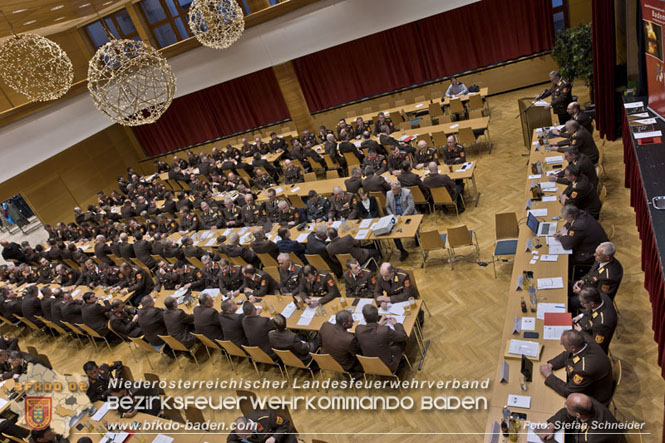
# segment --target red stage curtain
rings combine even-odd
[[[513,0],[508,8],[503,0],[484,0],[479,2],[311,54],[294,60],[295,68],[310,110],[320,110],[351,101],[464,71],[481,67],[550,49],[553,44],[553,20],[550,0]]]
[[[593,85],[596,114],[595,118],[600,137],[605,137],[610,140],[614,140],[616,136],[615,130],[616,126],[615,113],[615,55],[616,51],[615,36],[615,19],[613,3],[602,0],[593,0],[592,4],[593,56]]]
[[[289,114],[272,69],[268,68],[175,99],[169,108],[156,123],[132,128],[135,134],[148,156],[152,156],[216,138],[225,135],[289,118]]]

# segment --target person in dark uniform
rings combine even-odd
[[[212,209],[206,201],[200,203],[201,211],[201,219],[205,228],[210,229],[218,229],[224,226],[224,220],[220,211],[216,209]]]
[[[274,323],[270,318],[259,316],[260,312],[251,301],[246,301],[243,305],[244,318],[242,320],[243,329],[249,346],[258,346],[274,360],[278,360],[276,354],[273,352],[268,335],[271,330],[275,329]]]
[[[212,340],[224,339],[219,318],[219,312],[213,308],[213,299],[208,293],[201,293],[199,296],[199,306],[195,307],[193,312],[194,328],[196,333],[205,335],[207,337]]]
[[[599,151],[591,134],[574,120],[569,120],[566,124],[566,130],[569,135],[567,138],[554,144],[550,144],[557,152],[566,152],[568,149],[575,148],[581,153],[587,155],[594,164],[597,164],[599,160]],[[571,148],[567,148],[568,144]]]
[[[567,81],[563,79],[558,71],[552,71],[549,75],[550,80],[553,84],[551,88],[543,92],[538,98],[541,99],[552,96],[551,103],[546,106],[546,110],[552,108],[553,112],[558,115],[559,124],[562,124],[568,120],[569,116],[567,112],[567,105],[572,102],[572,85]]]
[[[292,262],[289,255],[285,253],[279,253],[277,260],[279,265],[278,269],[280,277],[280,293],[283,295],[290,296],[297,292],[302,276],[302,272],[303,266]]]
[[[295,443],[297,440],[294,430],[287,418],[270,410],[255,410],[242,417],[237,418],[234,422],[234,430],[227,436],[227,442],[262,443]]]
[[[610,343],[617,325],[618,318],[616,310],[612,301],[608,296],[599,293],[597,289],[593,287],[586,287],[580,291],[579,296],[580,305],[584,308],[583,313],[574,321],[574,329],[584,333],[586,341],[593,341],[599,345],[607,355]]]
[[[227,259],[222,259],[219,261],[220,271],[218,275],[218,286],[222,294],[227,296],[231,294],[237,295],[243,283],[243,278],[241,266],[231,265]]]
[[[407,301],[412,297],[418,297],[415,291],[408,273],[402,269],[394,268],[391,264],[386,262],[380,266],[379,274],[374,289],[374,297],[377,303],[395,303]]]
[[[372,304],[363,305],[362,311],[366,324],[357,326],[355,332],[359,344],[362,351],[362,355],[369,357],[379,357],[394,374],[397,371],[400,360],[405,348],[408,337],[402,324],[397,322],[396,318],[384,316],[380,321],[377,307]],[[386,326],[388,322],[393,328]]]
[[[261,206],[256,204],[254,200],[254,196],[251,194],[245,194],[244,197],[245,204],[241,209],[241,218],[243,226],[255,226],[264,223],[266,216],[265,209]]]
[[[92,403],[99,401],[106,401],[109,381],[114,375],[119,373],[122,369],[122,364],[119,360],[110,365],[105,363],[100,366],[99,367],[95,361],[88,361],[83,365],[83,369],[88,378],[88,387],[86,391],[86,394]]]
[[[304,182],[304,174],[302,168],[291,161],[287,159],[284,164],[285,167],[284,172],[284,184],[291,184]]]
[[[421,179],[420,176],[412,172],[412,166],[410,162],[406,161],[402,163],[400,173],[397,177],[397,179],[400,183],[402,187],[407,188],[417,186],[420,190],[425,198],[429,198],[430,192]]]
[[[416,169],[423,169],[432,162],[439,163],[438,155],[436,149],[429,147],[425,140],[420,140],[417,144],[417,149],[414,155],[414,161]]]
[[[560,199],[562,205],[573,205],[584,211],[588,212],[594,218],[598,221],[602,204],[600,201],[598,194],[589,180],[585,175],[580,172],[580,168],[575,165],[568,165],[565,170],[564,176],[570,183],[566,189],[561,192]]]
[[[395,176],[395,172],[399,170],[403,162],[408,160],[406,155],[401,151],[399,145],[394,145],[396,146],[391,146],[390,154],[387,158],[388,171],[390,171]]]
[[[341,264],[340,264],[335,257],[330,257],[326,249],[327,231],[327,227],[324,225],[320,225],[316,227],[315,231],[310,233],[307,237],[307,253],[312,255],[316,254],[321,256],[335,275],[341,276],[342,272]]]
[[[564,157],[568,164],[578,166],[580,173],[588,178],[594,190],[598,191],[598,185],[599,181],[596,170],[591,160],[586,155],[582,154],[575,148],[572,148],[565,152]],[[565,169],[557,174],[552,174],[549,176],[549,180],[562,184],[570,185],[571,183],[565,176]]]
[[[356,123],[356,127],[354,128],[352,136],[356,139],[360,139],[362,138],[364,133],[369,132],[370,127],[369,123],[364,121],[362,117],[357,117],[355,121]]]
[[[275,214],[275,222],[276,222],[283,226],[293,227],[294,226],[301,222],[300,218],[300,214],[298,210],[294,207],[290,207],[288,202],[284,200],[280,200],[278,204],[278,209]]]
[[[129,337],[136,338],[140,337],[144,334],[137,321],[138,317],[138,312],[136,308],[126,306],[124,302],[116,299],[111,304],[112,311],[110,320],[109,321],[110,326],[116,334],[120,335],[124,340],[128,340]]]
[[[315,307],[327,303],[340,296],[339,290],[332,276],[329,272],[317,270],[313,265],[306,265],[303,269],[302,274],[296,295],[311,307]],[[313,297],[321,297],[317,300],[314,300]]]
[[[114,264],[110,257],[108,257],[108,254],[112,254],[111,248],[105,244],[107,239],[102,235],[98,235],[96,238],[96,242],[94,248],[94,252],[96,257],[101,261],[109,265],[113,265]]]
[[[219,252],[231,258],[240,257],[247,263],[254,265],[256,267],[260,266],[260,261],[254,253],[249,247],[239,245],[240,239],[238,233],[233,232],[228,235],[227,244],[223,244],[218,247]]]
[[[276,259],[279,252],[277,245],[273,242],[266,238],[264,228],[262,227],[258,227],[253,230],[254,237],[254,241],[250,245],[251,249],[257,254],[268,254]]]
[[[599,244],[608,241],[607,236],[602,227],[592,216],[573,205],[564,205],[561,211],[562,217],[566,222],[562,229],[555,233],[554,237],[559,240],[565,249],[572,249],[571,266],[575,264],[590,265],[593,263],[594,259],[595,250]]]
[[[459,164],[465,163],[466,159],[465,153],[463,145],[457,143],[456,137],[454,135],[450,135],[447,139],[447,143],[443,151],[444,163],[448,165]]]
[[[362,187],[365,191],[370,192],[381,192],[385,194],[387,192],[392,188],[390,186],[382,176],[376,175],[374,170],[371,166],[365,167],[365,174],[366,178],[362,182]]]
[[[366,248],[360,247],[360,241],[348,234],[340,238],[336,228],[330,227],[327,231],[327,235],[331,242],[326,246],[329,256],[336,256],[339,254],[351,254],[351,256],[363,264],[367,263],[370,259],[374,259],[373,265],[372,269],[376,270],[376,260],[380,258],[381,254],[376,248]]]
[[[383,156],[387,155],[385,148],[376,141],[371,138],[372,134],[368,131],[364,131],[361,143],[361,148],[369,154],[370,150],[373,150],[375,154],[377,153]],[[366,166],[364,161],[363,163],[363,167]],[[365,156],[365,160],[368,158]]]
[[[280,253],[286,253],[288,254],[293,253],[304,263],[308,263],[307,259],[305,255],[306,251],[306,246],[303,244],[291,239],[291,234],[289,229],[285,227],[281,227],[278,231],[278,236],[281,239],[277,241],[277,245]]]
[[[310,352],[315,352],[320,346],[318,339],[307,341],[303,340],[293,332],[286,328],[286,318],[280,314],[276,314],[273,319],[274,329],[269,332],[268,336],[271,347],[280,350],[289,350],[305,364],[309,363],[311,360]]]
[[[584,287],[595,287],[601,295],[606,295],[613,301],[623,278],[623,268],[620,262],[615,258],[616,248],[614,244],[610,242],[603,242],[596,247],[594,254],[595,261],[588,273],[572,285],[572,290],[574,294],[578,294]]]
[[[176,276],[176,284],[175,288],[178,289],[182,288],[197,291],[204,289],[205,283],[202,272],[198,268],[194,267],[183,261],[178,261],[174,267]]]
[[[279,151],[283,151],[286,149],[286,145],[283,139],[283,138],[277,136],[276,131],[275,133],[274,131],[269,134],[270,138],[269,145],[270,152],[274,153]]]
[[[321,222],[326,220],[328,215],[330,211],[331,203],[327,198],[319,196],[315,190],[310,190],[308,194],[308,198],[306,203],[308,220],[310,222]]]
[[[456,202],[458,213],[462,213],[465,209],[462,202],[461,196],[463,191],[463,187],[450,178],[447,174],[440,174],[438,171],[438,165],[433,162],[428,165],[429,175],[423,179],[424,186],[430,189],[444,187],[446,188],[452,200]]]
[[[384,155],[378,154],[378,150],[373,147],[368,148],[368,153],[364,160],[362,164],[362,168],[372,167],[378,175],[383,174],[383,173],[388,170],[388,166],[386,158]]]
[[[540,372],[545,378],[545,384],[564,397],[574,393],[583,393],[593,397],[605,405],[609,404],[613,390],[612,367],[609,359],[602,349],[594,341],[586,342],[583,334],[575,330],[568,330],[563,333],[560,341],[565,350],[546,364],[540,366]],[[560,380],[552,371],[566,367],[566,381]]]
[[[222,310],[219,319],[223,333],[224,339],[233,342],[236,346],[249,345],[243,329],[242,322],[245,313],[236,314],[237,306],[233,299],[228,299],[223,301],[221,306]]]
[[[329,222],[342,219],[343,218],[348,220],[357,218],[356,207],[356,199],[351,193],[345,192],[338,186],[333,187],[333,196],[331,202],[331,208],[328,217]]]
[[[360,372],[362,369],[356,357],[361,351],[356,336],[347,330],[352,329],[354,321],[351,313],[345,310],[340,310],[335,316],[335,324],[326,321],[321,327],[319,332],[322,348],[322,352],[330,354],[347,372]]]
[[[156,261],[151,257],[152,251],[152,243],[143,239],[143,235],[139,233],[135,235],[135,241],[133,245],[134,253],[137,259],[138,259],[150,269],[154,269],[156,265]]]
[[[340,153],[343,155],[347,153],[353,154],[358,160],[358,163],[361,164],[364,159],[364,155],[360,149],[360,148],[355,146],[355,144],[350,142],[352,135],[349,131],[345,130],[340,133],[341,141],[338,148]]]
[[[625,443],[624,429],[605,405],[590,396],[580,393],[569,394],[565,402],[565,407],[561,409],[554,415],[548,419],[546,427],[536,427],[534,431],[545,442],[554,441],[554,435],[557,430],[565,428],[566,441],[596,443]]]
[[[147,270],[140,268],[135,269],[126,263],[123,263],[120,267],[120,272],[118,276],[120,280],[117,285],[123,288],[121,293],[126,294],[132,294],[130,298],[130,303],[135,306],[136,306],[143,297],[151,292],[154,287],[154,282]]]
[[[374,289],[376,285],[376,278],[370,270],[362,268],[359,262],[354,258],[347,259],[346,266],[347,270],[344,274],[344,278],[347,298],[348,297],[372,298]]]
[[[333,162],[339,166],[340,175],[344,175],[347,167],[347,163],[346,159],[343,155],[340,150],[339,145],[333,134],[327,134],[327,139],[324,145],[325,154],[330,156]]]
[[[579,125],[585,128],[589,133],[593,135],[594,128],[593,125],[593,120],[591,116],[585,112],[582,111],[580,106],[578,102],[571,102],[567,108],[567,112],[570,116],[568,120],[573,120],[577,121]],[[564,127],[562,130],[552,129],[552,133],[557,136],[568,136]]]
[[[358,189],[362,186],[362,172],[360,168],[354,167],[351,172],[351,177],[345,180],[344,183],[347,192],[354,194],[356,194]]]
[[[242,267],[243,282],[239,290],[248,296],[261,297],[267,294],[275,294],[279,289],[279,284],[274,279],[274,278],[265,272],[257,269],[249,264]]]
[[[108,323],[110,316],[111,307],[110,306],[97,303],[98,299],[93,292],[85,292],[82,297],[84,304],[82,308],[82,317],[83,323],[104,337],[110,334],[108,327]]]
[[[21,301],[21,312],[22,316],[39,327],[40,328],[44,328],[44,323],[35,317],[38,316],[43,316],[40,299],[38,297],[39,291],[36,285],[32,285],[27,287]]]
[[[385,116],[384,112],[378,112],[377,119],[374,126],[374,135],[378,135],[383,132],[382,129],[383,126],[388,126],[389,132],[394,132],[395,129],[394,124],[390,118]]]
[[[204,287],[207,288],[217,288],[219,279],[220,265],[216,262],[208,255],[202,255],[201,260],[203,267],[201,270],[205,282]]]
[[[194,315],[185,313],[185,312],[177,307],[178,305],[175,297],[169,296],[164,301],[164,305],[166,309],[163,314],[164,323],[166,327],[168,335],[176,339],[188,349],[194,346],[197,341],[197,339],[190,333],[193,328],[194,320]]]

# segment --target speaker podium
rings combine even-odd
[[[533,130],[540,127],[552,126],[552,119],[550,110],[542,106],[531,105],[533,98],[522,98],[517,100],[520,113],[524,145],[529,149],[530,149],[532,141]]]

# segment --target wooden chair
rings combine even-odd
[[[613,387],[612,394],[610,402],[614,410],[614,414],[616,415],[617,408],[614,399],[614,395],[616,391],[620,385],[622,380],[622,369],[621,360],[612,358],[612,365]]]
[[[343,367],[329,354],[319,354],[310,352],[310,355],[317,364],[321,371],[326,370],[344,374],[345,375],[352,379],[353,377],[349,372],[345,371]]]
[[[398,127],[400,131],[404,131],[412,129],[412,126],[410,122],[406,121],[403,121],[399,123]]]
[[[458,219],[459,221],[459,213],[456,202],[452,200],[449,191],[444,187],[439,187],[437,188],[431,188],[430,191],[432,196],[434,209],[437,205],[439,206],[454,207]],[[460,195],[463,205],[464,205],[463,197]]]
[[[405,99],[398,99],[400,100],[395,100],[395,107],[405,106],[407,104]]]
[[[165,398],[164,401],[166,406],[163,410],[163,414],[166,419],[176,422],[181,423],[185,423],[185,419],[184,419],[180,410],[174,407],[174,402],[172,398]]]
[[[327,154],[322,154],[324,155],[321,155],[324,160],[326,165],[329,170],[335,170],[339,167],[333,160],[331,156]]]
[[[267,273],[277,281],[278,281],[279,283],[280,279],[279,271],[277,266],[268,266],[263,268],[263,271]]]
[[[232,357],[248,358],[248,354],[230,340],[220,340],[218,339],[214,341],[224,350],[223,355],[225,355],[233,371],[237,373],[237,371],[233,363]]]
[[[160,379],[159,375],[152,373],[144,373],[144,380],[149,382],[157,387],[159,396],[160,395],[165,395],[164,389],[160,387]]]
[[[450,257],[449,252],[446,248],[446,242],[447,234],[442,234],[437,231],[439,230],[431,230],[427,231],[421,231],[419,238],[420,242],[423,252],[423,262],[421,266],[424,269],[426,261],[430,251],[439,250],[445,251],[449,258]]]
[[[39,334],[43,336],[47,336],[47,333],[44,331],[38,326],[33,322],[24,317],[15,314],[15,317],[21,322],[26,325],[27,328],[38,333]]]
[[[278,367],[283,378],[285,377],[281,367],[280,363],[275,361],[264,351],[260,347],[256,346],[247,346],[243,345],[242,348],[250,355],[252,363],[259,377],[261,375],[258,369],[257,363],[261,363]]]
[[[440,102],[440,100],[444,95],[444,91],[434,90],[430,92],[430,98],[431,100],[436,102],[436,101]]]
[[[468,95],[467,109],[470,111],[478,111],[482,114],[483,110],[486,110],[486,102],[483,101],[479,93],[477,94],[472,94]]]
[[[471,231],[464,225],[447,229],[447,236],[451,257],[450,261],[451,269],[454,269],[454,263],[456,255],[455,252],[455,248],[470,246],[475,247],[475,252],[479,255],[480,250],[477,238],[474,231]]]
[[[306,205],[300,196],[296,194],[292,194],[287,197],[292,206],[296,208],[302,209],[306,209]]]
[[[290,258],[293,263],[296,263],[302,266],[305,266],[301,259],[293,252],[290,252],[289,255]]]
[[[368,357],[360,355],[357,355],[357,357],[362,366],[364,371],[363,376],[366,381],[367,379],[367,374],[374,375],[384,376],[389,377],[394,377],[399,383],[400,381],[398,376],[392,372],[384,362],[378,357]],[[404,358],[411,369],[412,367],[410,362],[403,352],[402,358]]]
[[[192,348],[188,348],[177,339],[169,335],[158,335],[158,337],[164,341],[171,349],[172,354],[177,363],[180,368],[182,368],[179,363],[175,351],[185,352],[192,356],[198,369],[199,367],[198,361],[196,357],[195,352],[198,348],[196,343]]]
[[[434,146],[438,148],[445,147],[447,144],[447,138],[444,132],[443,131],[439,131],[437,132],[433,132],[431,135],[433,143]]]
[[[204,268],[204,265],[198,258],[194,257],[186,257],[186,260],[192,265],[200,270]]]
[[[310,264],[318,269],[327,271],[332,272],[328,263],[324,260],[322,256],[318,254],[304,254]]]
[[[422,96],[416,96],[414,99],[414,103],[419,103],[428,101],[424,95],[420,95]]]
[[[432,126],[433,123],[432,118],[431,116],[427,115],[423,115],[419,124],[419,126],[422,128]]]
[[[348,166],[350,167],[355,166],[360,166],[360,162],[356,155],[350,152],[346,152],[343,154]]]
[[[10,327],[11,327],[20,331],[21,329],[21,322],[17,320],[16,322],[13,322],[1,315],[0,316],[0,322]]]
[[[276,267],[278,266],[278,262],[271,255],[267,253],[256,253],[257,256],[265,268],[266,267]]]
[[[89,326],[85,324],[77,324],[75,325],[90,337],[94,347],[96,351],[98,350],[95,339],[99,340],[103,340],[106,344],[110,352],[112,352],[110,345],[107,339]]]
[[[81,269],[80,265],[71,259],[65,259],[63,260],[66,265],[73,269],[78,270],[80,271]]]
[[[77,327],[70,323],[63,320],[63,321],[60,322],[66,327],[74,334],[79,337],[85,337],[89,339],[89,337],[85,332],[81,330]]]
[[[344,267],[348,260],[352,258],[351,254],[345,253],[347,254],[335,254],[335,257],[343,267]],[[374,263],[375,268],[373,269],[378,269],[378,264],[377,264],[375,259],[374,258],[370,258],[364,263],[360,263],[361,267],[365,269],[369,268],[370,263]]]
[[[197,408],[192,406],[193,407],[188,407],[184,409],[184,414],[187,422],[196,423],[202,424],[206,422],[203,414],[201,410]]]
[[[460,121],[466,119],[465,113],[465,109],[461,99],[459,98],[452,98],[449,102],[449,114],[457,116]]]
[[[421,141],[425,141],[429,146],[433,146],[432,139],[428,133],[424,133],[426,134],[419,134],[416,138],[416,143],[417,143]]]
[[[309,173],[305,173],[304,176],[305,182],[312,182],[317,181],[316,173],[315,172],[311,172]]]
[[[431,205],[427,199],[424,195],[420,187],[416,186],[412,186],[410,187],[406,187],[406,189],[410,190],[414,199],[414,205],[426,205],[430,213],[432,210]]]
[[[206,350],[210,361],[212,362],[212,354],[210,353],[210,349],[214,351],[219,350],[223,353],[224,351],[212,340],[203,334],[199,334],[192,332],[190,333],[199,340]]]
[[[311,368],[311,364],[313,360],[311,360],[306,364],[291,351],[289,350],[281,350],[272,348],[279,358],[284,366],[284,372],[288,381],[289,377],[287,367],[293,367],[299,369],[308,370],[314,381],[314,373]]]
[[[382,217],[386,214],[386,197],[384,193],[382,192],[370,192],[370,196],[375,197],[377,201],[378,205],[379,213]]]
[[[242,266],[240,267],[247,265],[247,263],[242,257],[238,256],[239,257],[228,257],[229,262],[234,265],[238,266]]]
[[[146,352],[144,352],[144,356],[149,365],[151,369],[154,369],[150,360],[148,356],[149,353],[154,353],[163,354],[165,344],[158,349],[155,348],[144,340],[143,341],[143,337],[135,338],[129,336],[129,339],[134,345],[137,349],[141,349]]]
[[[477,145],[476,138],[473,131],[470,127],[460,127],[458,132],[457,137],[458,142],[464,146],[465,148],[469,149],[473,146]]]
[[[73,338],[83,347],[83,345],[78,336],[74,333],[66,330],[57,324],[43,317],[34,316],[43,322],[49,329],[56,332],[60,335],[64,337],[68,335]]]
[[[478,119],[483,117],[482,111],[480,110],[474,110],[468,112],[469,116],[469,119]]]
[[[494,277],[496,278],[496,261],[497,257],[516,255],[517,246],[519,234],[519,229],[517,215],[513,212],[509,213],[499,213],[495,214],[495,230],[496,238],[493,256]]]
[[[440,123],[440,121],[439,117],[443,115],[443,111],[441,107],[440,103],[430,103],[428,106],[429,114],[430,118],[438,123]]]
[[[328,169],[330,170],[326,170],[326,180],[329,180],[339,178],[339,174],[337,169]]]

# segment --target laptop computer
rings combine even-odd
[[[527,226],[538,236],[550,236],[557,232],[557,222],[539,222],[536,217],[532,214],[528,212],[527,221]]]

